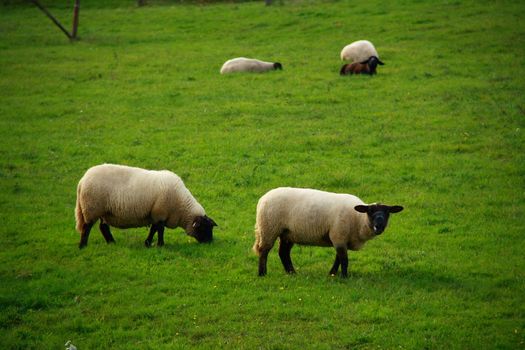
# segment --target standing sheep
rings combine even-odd
[[[362,62],[367,60],[373,56],[379,58],[377,51],[374,46],[370,41],[364,40],[360,40],[352,43],[344,47],[341,52],[340,57],[341,55],[341,60],[345,61],[358,62]]]
[[[286,187],[271,190],[261,197],[257,206],[255,233],[256,238],[253,250],[259,257],[259,276],[265,276],[267,269],[267,257],[277,238],[280,238],[279,255],[286,272],[291,273],[295,272],[290,256],[290,252],[294,244],[320,246],[333,246],[336,251],[335,261],[330,271],[330,275],[335,275],[341,265],[342,276],[347,277],[348,258],[347,249],[358,250],[369,240],[382,233],[386,228],[390,213],[396,213],[403,210],[403,206],[390,206],[379,204],[366,205],[358,197],[348,194],[339,194],[310,189],[290,188]]]
[[[376,68],[378,64],[383,65],[384,63],[380,61],[377,57],[373,56],[367,60],[362,62],[356,62],[349,64],[343,65],[340,71],[340,75],[365,74],[371,75],[376,74]]]
[[[101,164],[88,169],[77,185],[77,197],[75,214],[77,231],[81,234],[79,248],[86,247],[90,231],[95,222],[100,219],[100,230],[107,243],[115,242],[108,226],[123,228],[151,226],[145,245],[150,248],[154,234],[158,232],[158,246],[164,245],[164,227],[173,228],[182,227],[188,235],[192,236],[202,243],[212,241],[212,229],[216,224],[211,218],[207,217],[203,208],[195,199],[179,177],[175,174],[167,170],[157,171],[112,164]]]
[[[241,57],[227,60],[221,68],[220,73],[225,74],[237,72],[266,72],[272,70],[282,70],[282,65],[278,62],[273,63],[271,62],[260,61],[260,60]]]

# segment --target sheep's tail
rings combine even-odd
[[[77,195],[75,212],[76,224],[76,230],[80,233],[82,233],[82,229],[85,224],[84,216],[83,216],[81,204],[80,199],[80,191],[81,187],[80,182],[77,188]]]
[[[257,256],[260,256],[260,235],[260,231],[257,224],[255,226],[255,242],[252,248],[252,249]]]

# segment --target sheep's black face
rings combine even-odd
[[[274,70],[278,70],[276,69],[282,70],[282,64],[278,62],[275,62],[274,65]]]
[[[378,235],[384,232],[388,222],[389,214],[388,210],[382,206],[374,205],[370,211],[369,215],[369,219],[372,225],[375,234]]]
[[[375,74],[376,72],[377,65],[377,61],[373,58],[371,58],[368,63],[370,71],[370,74]]]
[[[218,225],[212,219],[206,216],[198,216],[194,221],[192,226],[194,231],[190,235],[197,239],[198,243],[207,243],[213,241],[213,227]]]
[[[390,206],[379,204],[373,204],[368,206],[366,205],[359,205],[355,207],[355,210],[362,213],[367,213],[370,225],[376,235],[380,235],[385,230],[388,223],[389,215],[391,213],[395,213],[399,212],[403,210],[403,206]]]
[[[368,61],[368,63],[370,70],[370,74],[375,74],[376,72],[377,65],[384,65],[384,63],[379,60],[376,56],[371,56]]]

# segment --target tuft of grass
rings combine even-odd
[[[395,3],[328,1],[294,1],[265,6],[261,3],[178,4],[162,2],[139,8],[132,2],[105,3],[92,0],[81,7],[79,41],[71,43],[33,5],[1,6],[0,13],[0,298],[0,348],[59,348],[69,339],[79,348],[367,348],[426,348],[521,349],[525,341],[524,275],[525,147],[524,62],[524,7],[520,2],[406,1]],[[256,278],[257,259],[252,252],[256,200],[272,187],[294,186],[357,194],[365,201],[404,205],[406,210],[392,218],[386,233],[350,256],[350,277],[344,280],[327,276],[335,253],[331,248],[294,247],[292,255],[298,274],[286,276],[275,251],[270,252],[267,278]],[[88,167],[105,162],[176,171],[218,226],[213,244],[199,245],[179,229],[167,231],[164,248],[143,248],[147,228],[113,230],[117,244],[107,246],[95,228],[86,249],[78,251],[78,234],[74,230],[75,185]],[[339,77],[339,50],[354,40],[365,39],[373,41],[386,65],[379,67],[377,76]],[[221,63],[237,55],[282,62],[284,70],[261,74],[219,75]],[[47,4],[66,25],[72,9],[54,1]]]

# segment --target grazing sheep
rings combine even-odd
[[[279,255],[286,272],[291,273],[295,272],[290,256],[290,252],[294,244],[320,246],[333,246],[336,251],[335,261],[330,271],[330,275],[336,275],[340,264],[343,278],[347,276],[348,258],[346,249],[359,250],[365,242],[381,234],[386,228],[390,213],[396,213],[403,210],[403,206],[390,206],[379,204],[366,205],[358,197],[348,194],[339,194],[310,189],[292,188],[286,187],[271,190],[260,198],[257,207],[255,234],[256,238],[253,250],[259,257],[259,276],[264,276],[266,272],[267,257],[277,238],[280,238]]]
[[[123,228],[141,227],[151,225],[150,231],[145,243],[147,247],[151,246],[154,234],[158,232],[158,246],[164,245],[164,227],[173,228],[182,227],[188,235],[192,236],[200,242],[212,242],[212,228],[217,225],[211,218],[207,217],[203,208],[195,199],[179,177],[175,174],[167,170],[155,171],[132,167],[110,164],[101,164],[88,169],[79,182],[77,189],[77,197],[75,214],[76,218],[76,229],[81,235],[79,248],[84,248],[87,244],[90,231],[95,222],[100,219],[100,230],[107,243],[115,242],[108,226]]]
[[[343,48],[340,55],[342,60],[354,62],[362,62],[367,60],[373,56],[380,58],[374,46],[370,41],[364,40],[360,40],[352,43],[348,45]]]
[[[224,63],[220,71],[221,74],[224,74],[238,72],[266,72],[272,70],[282,69],[281,63],[277,62],[274,63],[270,62],[260,61],[260,60],[241,57],[237,58],[231,59]]]
[[[340,75],[365,74],[371,75],[376,74],[376,69],[377,65],[384,65],[384,63],[380,61],[377,57],[373,56],[365,61],[361,62],[356,62],[349,64],[343,65],[340,71]]]

